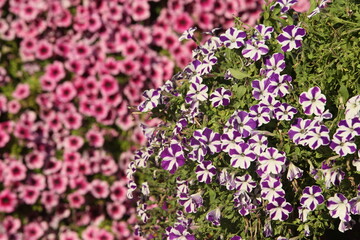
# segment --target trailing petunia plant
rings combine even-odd
[[[147,139],[146,147],[137,151],[127,170],[128,184],[128,197],[137,199],[137,213],[143,224],[136,226],[136,233],[148,239],[229,239],[233,240],[276,239],[319,239],[327,229],[338,229],[341,233],[350,230],[359,219],[360,211],[360,79],[359,68],[355,68],[360,51],[352,47],[359,41],[360,17],[360,8],[355,0],[331,2],[327,0],[313,1],[309,12],[301,14],[290,8],[297,0],[278,0],[266,6],[260,23],[254,27],[246,27],[238,20],[236,26],[210,38],[205,44],[197,47],[193,52],[194,60],[160,88],[149,90],[144,93],[145,100],[138,106],[138,110],[162,120],[156,127],[142,126]],[[194,31],[190,29],[180,39],[192,39]],[[341,63],[337,71],[331,71],[327,64]],[[336,46],[344,52],[325,48],[323,46]],[[339,78],[341,72],[345,72],[349,77]],[[344,61],[342,56],[347,56],[350,60]],[[345,47],[343,37],[347,42]]]

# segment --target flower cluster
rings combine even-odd
[[[335,227],[332,218],[340,218],[339,230],[343,232],[350,229],[353,224],[353,216],[360,215],[358,181],[350,176],[360,165],[359,137],[360,133],[359,93],[338,106],[329,106],[328,101],[334,101],[333,93],[327,92],[323,82],[319,82],[319,87],[297,82],[293,71],[296,58],[301,55],[301,47],[306,36],[305,24],[298,19],[311,22],[312,18],[292,16],[289,7],[296,2],[279,0],[268,9],[273,15],[267,16],[275,25],[258,24],[252,30],[237,26],[231,27],[222,34],[213,36],[203,45],[194,50],[195,59],[181,72],[152,92],[148,99],[140,104],[139,110],[163,119],[157,126],[144,129],[148,136],[147,146],[136,154],[143,157],[141,163],[135,158],[128,169],[128,197],[132,198],[138,184],[133,177],[140,171],[141,183],[149,186],[146,192],[141,188],[140,205],[158,203],[158,208],[146,207],[137,212],[141,218],[145,212],[147,216],[138,234],[149,238],[184,239],[261,239],[271,237],[278,239],[303,238],[315,234],[323,234],[325,222],[332,222],[325,226]],[[353,169],[350,173],[344,173],[345,169]],[[320,214],[323,222],[319,223]]]

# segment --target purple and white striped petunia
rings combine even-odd
[[[357,96],[352,97],[348,100],[346,104],[345,117],[346,119],[350,119],[356,117],[360,117],[360,95],[355,95]]]
[[[294,181],[292,180],[297,179],[301,177],[302,177],[303,173],[303,170],[298,167],[291,162],[290,161],[288,168],[287,179],[290,181]]]
[[[315,185],[311,186],[308,186],[303,189],[303,193],[300,199],[300,204],[304,207],[312,211],[316,209],[316,207],[324,202],[324,198],[322,194],[322,190],[319,186]]]
[[[200,163],[199,163],[195,170],[196,175],[199,182],[203,182],[207,184],[211,183],[213,176],[217,175],[216,174],[216,168],[212,163],[211,161],[204,161]]]
[[[221,151],[221,135],[218,133],[214,132],[210,129],[209,128],[205,128],[203,129],[194,131],[193,136],[195,139],[199,141],[201,145],[211,151],[210,152],[212,155]]]
[[[260,164],[258,168],[264,172],[270,174],[270,173],[274,174],[278,174],[282,172],[285,165],[286,159],[285,153],[281,151],[279,151],[275,148],[271,147],[266,149],[263,153],[261,153],[258,160]]]
[[[280,106],[274,109],[274,115],[277,120],[281,120],[290,121],[298,111],[297,110],[297,109],[286,103],[282,103]]]
[[[255,99],[260,100],[264,98],[271,93],[268,90],[268,88],[270,81],[268,78],[266,78],[262,80],[254,80],[252,81],[252,85],[253,91],[252,89],[252,94]]]
[[[285,52],[300,48],[302,45],[302,38],[304,37],[306,33],[304,29],[296,26],[294,25],[289,25],[283,28],[283,33],[278,36],[277,38],[278,42],[282,45],[281,49]]]
[[[196,139],[192,137],[191,139],[190,137],[189,143],[192,148],[192,151],[188,153],[187,157],[191,160],[201,162],[205,159],[204,158],[208,151],[207,148],[207,146],[205,146],[197,140]]]
[[[265,178],[260,182],[261,188],[261,198],[262,198],[269,201],[270,202],[279,197],[285,197],[285,192],[282,187],[282,183],[281,183],[280,179],[274,178],[270,176],[269,176]]]
[[[206,214],[206,220],[210,221],[213,225],[218,226],[220,225],[220,220],[221,214],[220,209],[218,206],[217,208],[211,211]]]
[[[321,126],[316,126],[310,129],[307,133],[305,139],[304,139],[307,145],[312,149],[316,149],[323,145],[327,145],[330,143],[329,130],[325,125],[319,125]]]
[[[257,135],[253,135],[250,139],[249,137],[248,143],[256,155],[260,155],[263,151],[265,151],[268,145],[268,140],[266,136],[259,134],[255,134]]]
[[[142,112],[146,112],[151,110],[156,107],[157,107],[160,102],[161,92],[159,89],[152,89],[144,91],[143,96],[146,99],[141,103],[139,104],[138,109],[138,110]]]
[[[220,35],[220,39],[227,48],[231,49],[235,49],[239,48],[244,45],[244,40],[246,37],[246,33],[233,27],[231,28],[229,28],[224,34]]]
[[[270,109],[271,110],[271,114],[273,114],[273,110],[281,105],[280,101],[275,99],[275,97],[274,96],[269,94],[270,95],[265,96],[262,100],[261,98],[260,105],[263,106],[264,106]]]
[[[161,163],[162,168],[169,171],[173,175],[177,169],[181,166],[185,164],[185,159],[183,150],[182,146],[178,143],[172,143],[169,147],[165,148],[160,154],[160,157],[163,159]]]
[[[249,116],[251,117],[257,122],[257,126],[261,126],[262,125],[270,122],[271,118],[270,113],[270,109],[261,105],[257,104],[250,107],[250,109]]]
[[[312,88],[311,88],[306,92],[301,93],[299,98],[299,102],[302,106],[305,114],[308,115],[314,114],[317,115],[321,115],[324,111],[325,109],[326,99],[325,95],[321,94],[321,89],[318,87],[314,87]]]
[[[352,154],[356,152],[357,148],[356,144],[348,139],[337,135],[334,135],[332,140],[330,144],[330,148],[334,151],[341,156],[345,156],[349,154]]]
[[[235,147],[236,146],[241,143],[244,143],[244,139],[243,141],[241,134],[238,131],[234,130],[233,131],[229,131],[223,134],[222,134],[221,138],[222,146],[222,151],[229,153],[230,149]]]
[[[272,10],[276,7],[275,6],[279,5],[281,9],[281,13],[287,13],[285,12],[289,11],[290,7],[297,3],[299,1],[297,0],[277,0],[277,1],[273,6],[272,5],[270,9]]]
[[[343,120],[342,120],[338,123],[338,127],[335,134],[336,135],[343,138],[348,139],[352,139],[355,137],[360,135],[360,118],[358,117],[354,117],[354,118]]]
[[[202,75],[203,66],[201,61],[197,60],[194,60],[190,63],[184,68],[184,72],[188,73],[190,76],[190,82],[195,82],[196,79]]]
[[[280,75],[276,73],[274,73],[267,79],[269,79],[268,92],[274,95],[275,96],[280,96],[281,98],[285,96],[285,95],[289,93],[289,89],[293,88],[292,87],[291,83],[292,79],[291,76],[284,74],[286,75]]]
[[[270,26],[268,27],[262,24],[259,24],[254,27],[256,31],[254,33],[256,39],[261,40],[269,40],[271,38],[271,34],[274,30],[274,28]]]
[[[313,127],[318,127],[319,125],[318,123],[314,123],[312,120],[308,119],[305,120],[301,118],[297,118],[289,129],[288,134],[290,138],[294,143],[304,145],[304,146],[308,144],[306,143],[308,142],[304,141],[309,130]]]
[[[230,97],[232,96],[232,92],[231,91],[226,89],[222,87],[218,88],[210,95],[210,100],[212,104],[213,107],[217,107],[221,105],[222,106],[226,106],[230,104]]]
[[[180,193],[178,201],[181,206],[184,206],[184,210],[188,213],[196,213],[199,207],[203,206],[203,200],[200,193],[189,195],[185,193]]]
[[[256,187],[256,183],[249,174],[246,174],[242,176],[238,176],[234,179],[236,186],[236,190],[242,192],[250,192]]]
[[[279,198],[276,198],[272,201],[266,206],[267,211],[269,211],[270,217],[273,220],[277,220],[284,221],[288,219],[289,215],[293,210],[293,208],[290,203],[286,202],[286,199],[282,197],[277,197]]]
[[[238,111],[234,118],[232,120],[232,124],[235,130],[236,129],[241,134],[243,138],[249,137],[252,132],[257,126],[257,124],[255,120],[251,118],[247,112],[243,111]]]
[[[327,208],[329,209],[331,217],[334,218],[338,218],[342,221],[346,221],[347,222],[351,220],[350,211],[350,205],[347,198],[342,194],[341,193],[337,193],[333,196],[335,197],[330,197],[327,201]]]
[[[195,236],[190,234],[185,226],[181,224],[178,225],[174,227],[171,227],[170,231],[169,229],[169,234],[167,240],[181,240],[179,239],[188,240],[194,240],[196,239]]]
[[[182,33],[183,34],[179,37],[179,41],[181,41],[187,39],[192,39],[193,36],[195,31],[196,31],[197,28],[195,27],[191,28],[190,28]]]
[[[250,167],[251,162],[256,160],[256,155],[251,149],[247,143],[240,143],[239,145],[235,146],[235,148],[230,149],[229,154],[231,158],[230,162],[232,167],[246,169]]]
[[[258,61],[261,57],[263,55],[267,54],[269,50],[268,46],[266,45],[264,40],[247,40],[245,46],[246,47],[242,50],[242,54],[245,58],[249,58],[255,61]]]
[[[186,103],[190,103],[194,101],[204,101],[208,99],[208,88],[206,85],[202,84],[195,83],[191,83],[189,89],[185,98]]]
[[[270,76],[274,73],[279,74],[284,70],[286,66],[284,58],[285,58],[283,54],[281,53],[276,53],[271,56],[265,57],[265,68],[266,76]]]

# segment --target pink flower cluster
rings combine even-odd
[[[227,28],[233,25],[233,16],[240,16],[243,21],[251,25],[255,23],[261,11],[262,0],[171,0],[165,1],[149,0],[0,0],[0,38],[3,42],[0,63],[0,159],[0,240],[15,239],[49,239],[72,240],[83,239],[88,240],[139,239],[132,236],[129,225],[136,223],[134,206],[125,199],[126,178],[124,172],[135,147],[145,143],[145,138],[139,126],[143,120],[137,115],[132,115],[129,106],[137,106],[142,100],[141,94],[145,89],[157,88],[172,76],[175,66],[182,68],[188,64],[196,44],[192,41],[179,42],[178,38],[182,32],[193,26],[197,26],[203,32],[219,26]]]

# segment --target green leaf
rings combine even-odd
[[[235,69],[231,68],[229,69],[231,74],[231,75],[237,79],[242,79],[248,77],[250,77],[250,75],[244,72],[240,72],[242,71]]]
[[[343,99],[343,102],[346,102],[347,101],[349,97],[349,93],[345,85],[341,84],[339,91],[340,94]]]

